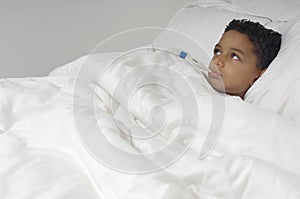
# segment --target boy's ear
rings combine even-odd
[[[258,78],[253,79],[255,80],[249,85],[252,86],[253,85],[255,81],[261,77],[265,72],[267,69],[266,67],[265,69],[261,70],[257,77]]]
[[[267,69],[268,68],[266,68],[262,70],[259,74],[258,78],[259,78],[264,74]]]

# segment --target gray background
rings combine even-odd
[[[20,0],[0,0],[0,78],[17,77],[46,76],[52,69],[65,64],[91,52],[98,44],[111,36],[123,31],[135,28],[152,26],[159,27],[165,27],[175,12],[188,2],[188,0],[28,0],[24,1]],[[114,39],[107,43],[108,48],[104,48],[112,51],[119,47],[128,45],[128,42],[137,45],[141,45],[140,41],[132,39],[126,43],[123,39]],[[131,32],[131,39],[133,34],[143,35],[142,39],[147,43],[151,42],[155,34],[153,33],[137,33]]]

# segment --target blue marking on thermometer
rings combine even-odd
[[[194,67],[197,71],[202,70],[200,71],[211,72],[211,70],[202,65],[198,63],[198,61],[193,58],[187,53],[185,51],[181,51],[179,54],[179,58],[180,56],[183,60],[184,59]]]

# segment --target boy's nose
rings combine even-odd
[[[215,57],[214,64],[218,67],[224,67],[225,63],[224,65],[224,61],[221,56],[216,58]]]

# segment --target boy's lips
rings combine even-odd
[[[209,76],[216,79],[221,79],[223,75],[219,72],[213,70],[207,74],[209,75]]]

